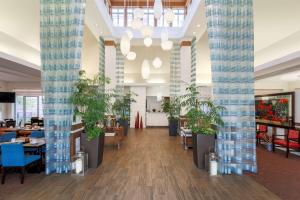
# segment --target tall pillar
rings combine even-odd
[[[295,125],[299,127],[300,127],[300,88],[296,88],[295,91]]]
[[[81,54],[83,34],[85,4],[85,0],[52,1],[46,0],[40,0],[40,16],[41,60],[42,82],[44,99],[43,103],[45,136],[46,140],[46,175],[53,172],[60,173],[67,173],[70,169],[70,135],[73,118],[73,106],[70,101],[70,97],[74,90],[74,84],[78,79],[78,73],[81,66]]]
[[[105,71],[104,69],[105,75],[106,77],[110,78],[110,83],[105,85],[105,89],[106,91],[108,90],[115,89],[117,84],[116,75],[116,45],[115,41],[109,40],[108,40],[104,42],[105,44]]]
[[[191,44],[192,44],[190,40],[184,40],[186,41],[182,41],[180,45],[180,95],[182,95],[186,93],[186,89],[191,83],[191,60],[192,51],[191,50]],[[180,114],[183,115],[184,115],[188,112],[187,111],[186,109],[182,107],[181,110]]]

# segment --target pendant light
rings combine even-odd
[[[142,78],[146,80],[147,79],[149,78],[150,74],[150,68],[149,61],[146,59],[145,59],[142,64],[141,71]]]
[[[172,49],[173,47],[173,42],[169,40],[165,41],[164,40],[161,44],[161,48],[165,51],[168,51]]]
[[[136,56],[136,53],[132,51],[131,51],[127,54],[126,58],[131,61],[135,60]]]
[[[152,64],[155,69],[159,69],[162,65],[162,62],[160,58],[158,57],[156,57],[152,62]]]
[[[154,8],[154,16],[158,21],[162,15],[163,11],[163,7],[162,2],[161,0],[155,0],[153,10]]]
[[[168,8],[164,15],[164,20],[165,18],[166,23],[170,24],[174,21],[175,17],[175,16],[172,9],[170,8]]]
[[[152,44],[152,38],[151,37],[148,37],[144,38],[144,44],[146,47],[150,47]]]
[[[127,34],[124,34],[121,39],[120,46],[121,53],[125,56],[130,52],[130,40]]]

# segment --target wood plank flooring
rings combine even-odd
[[[187,200],[191,199],[200,200],[215,200],[219,199],[226,200],[246,200],[250,199],[265,200],[270,199],[275,200],[279,198],[264,187],[256,182],[251,178],[247,176],[240,176],[230,175],[214,177],[209,177],[207,172],[197,169],[192,162],[192,151],[183,149],[180,143],[180,137],[169,137],[166,129],[151,129],[137,130],[132,129],[119,151],[114,145],[110,144],[106,145],[104,153],[104,160],[101,166],[94,170],[90,170],[88,174],[84,177],[80,177],[69,175],[53,175],[47,176],[40,174],[28,174],[23,185],[18,182],[19,178],[16,174],[8,176],[5,185],[0,186],[0,199],[12,199],[33,200],[38,199],[49,200],[62,200],[73,199],[79,200],[84,199],[123,200]]]

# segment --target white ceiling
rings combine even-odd
[[[268,59],[261,60],[260,64],[267,61],[278,58],[278,55],[283,55],[300,49],[300,45],[294,45],[294,47],[289,49],[285,46],[288,43],[292,45],[293,40],[288,40],[291,36],[300,35],[300,14],[299,10],[300,6],[300,0],[254,0],[254,20],[255,42],[255,57],[260,58],[268,56]],[[22,59],[29,62],[34,63],[38,66],[39,52],[39,0],[0,0],[0,53],[5,53]],[[96,38],[100,35],[108,37],[113,36],[112,31],[114,31],[111,27],[107,25],[110,21],[109,17],[107,12],[98,12],[106,10],[101,0],[87,0],[85,22]],[[196,1],[196,13],[192,18],[187,20],[188,25],[184,37],[189,38],[195,34],[199,38],[205,33],[206,29],[204,6],[204,0]],[[276,56],[270,50],[276,43]],[[8,77],[3,73],[0,80]],[[209,55],[209,52],[203,52],[201,53]],[[140,72],[137,68],[135,72]],[[8,79],[16,78],[12,76]],[[163,75],[165,72],[161,72]]]

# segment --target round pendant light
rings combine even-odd
[[[145,37],[151,37],[153,33],[153,28],[150,26],[143,26],[141,30],[141,32],[144,38]]]
[[[153,67],[156,69],[160,68],[162,66],[162,62],[160,58],[158,57],[156,57],[152,62]]]
[[[165,51],[167,51],[171,50],[173,46],[173,42],[168,40],[167,41],[163,41],[161,44],[161,48]]]
[[[162,15],[163,11],[163,7],[162,2],[161,0],[155,0],[153,10],[154,8],[154,16],[158,21]]]
[[[146,47],[150,47],[152,44],[152,38],[151,37],[148,37],[144,38],[144,44]]]
[[[127,34],[124,34],[121,39],[120,46],[121,53],[125,56],[130,52],[130,40]]]
[[[127,35],[130,41],[133,37],[133,34],[131,30],[127,29],[126,32]]]
[[[167,41],[168,39],[168,34],[167,29],[163,29],[165,30],[162,30],[161,35],[161,40],[163,41]]]
[[[148,79],[150,75],[150,68],[149,61],[146,59],[145,59],[142,64],[141,70],[141,74],[143,79]]]
[[[143,26],[143,23],[141,19],[136,18],[132,20],[134,21],[131,22],[131,27],[136,30],[140,30]]]
[[[144,10],[140,8],[136,8],[134,11],[134,18],[137,19],[143,19],[144,14]]]
[[[132,51],[130,51],[127,55],[126,57],[127,59],[133,61],[131,60],[135,60],[136,56],[136,53]]]
[[[175,18],[175,16],[172,9],[168,8],[164,16],[165,21],[169,24],[173,22]]]

